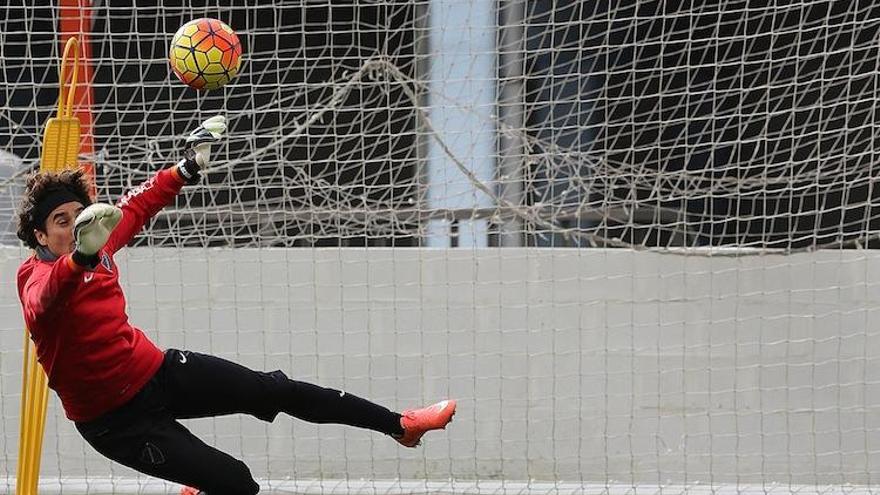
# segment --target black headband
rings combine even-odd
[[[33,216],[35,227],[45,231],[45,222],[50,213],[56,208],[61,205],[70,202],[77,202],[86,206],[80,197],[66,188],[61,188],[50,190],[46,196],[34,207]]]

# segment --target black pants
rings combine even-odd
[[[128,403],[92,421],[75,423],[77,428],[86,441],[104,456],[146,474],[197,488],[211,495],[249,495],[258,493],[259,487],[243,462],[204,443],[181,424],[178,419],[207,417],[237,413],[245,413],[270,422],[281,412],[314,423],[339,423],[370,429],[388,434],[402,434],[398,414],[354,395],[290,379],[280,371],[268,373],[254,371],[229,361],[205,354],[169,349],[159,371]]]

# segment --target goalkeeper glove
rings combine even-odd
[[[199,127],[190,133],[186,140],[186,146],[183,159],[178,163],[178,170],[188,185],[199,181],[201,171],[209,164],[210,160],[211,145],[220,140],[226,129],[226,121],[225,117],[218,115],[205,120]]]
[[[93,268],[98,264],[97,254],[107,241],[113,230],[122,218],[122,210],[112,205],[101,203],[95,203],[84,209],[76,218],[74,224],[75,250],[72,256],[74,262],[82,266]]]

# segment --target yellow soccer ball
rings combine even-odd
[[[220,88],[232,80],[238,73],[242,60],[242,46],[235,32],[226,24],[219,20],[210,18],[201,18],[186,23],[174,34],[169,51],[169,59],[172,70],[182,82],[197,90],[211,90]]]

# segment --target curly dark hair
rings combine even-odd
[[[91,204],[89,179],[82,168],[57,172],[35,172],[28,177],[24,194],[19,204],[17,215],[17,236],[28,246],[34,250],[39,244],[34,233],[35,229],[45,230],[45,225],[37,225],[34,215],[36,211],[36,207],[52,191],[62,188],[66,189],[75,195],[85,205]]]

